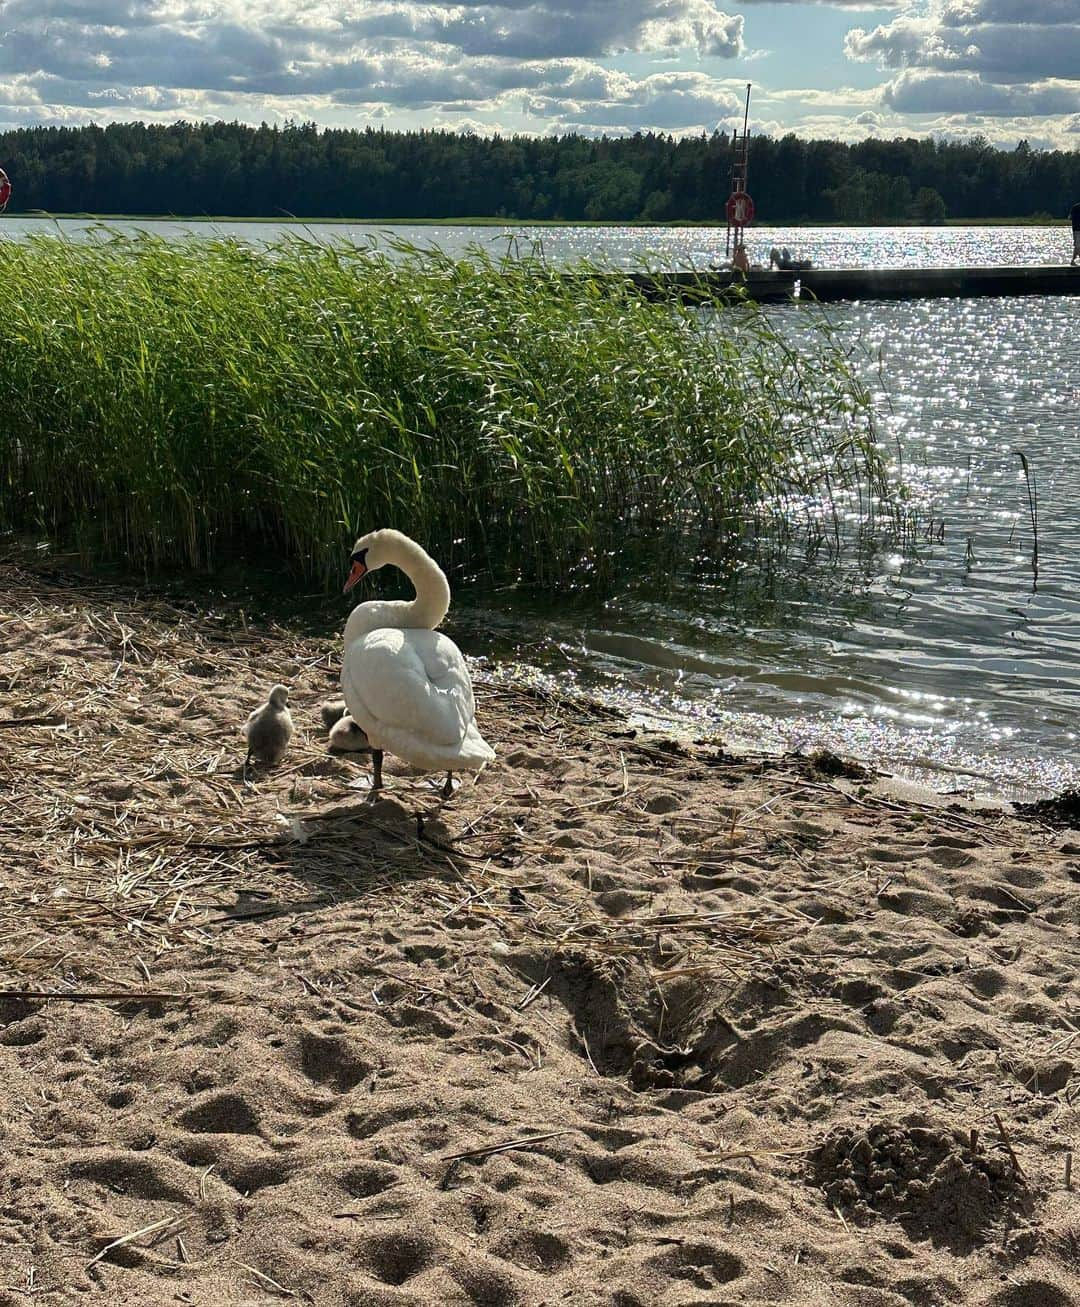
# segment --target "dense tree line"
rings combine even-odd
[[[524,219],[721,220],[729,186],[731,140],[722,133],[682,139],[651,133],[622,137],[485,137],[447,132],[319,129],[313,124],[253,127],[220,122],[153,126],[137,123],[75,128],[37,127],[0,133],[0,161],[16,187],[9,212],[98,213],[381,218],[452,218],[488,216]],[[1023,216],[1044,213],[1061,217],[1080,196],[1080,151],[997,150],[981,137],[963,143],[923,139],[867,140],[854,144],[789,136],[751,139],[750,184],[761,220],[773,223],[840,220],[858,222]]]

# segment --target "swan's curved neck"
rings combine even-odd
[[[435,561],[415,542],[407,539],[401,539],[395,542],[388,561],[404,572],[412,583],[416,592],[414,600],[404,604],[402,612],[408,618],[400,625],[415,629],[435,629],[445,617],[450,605],[450,588],[445,574]]]
[[[412,601],[371,601],[358,605],[351,613],[345,627],[344,642],[346,646],[370,631],[385,628],[418,629],[435,629],[445,617],[450,604],[450,588],[445,574],[435,561],[415,542],[402,537],[385,549],[386,563],[395,565],[408,576],[417,594]]]

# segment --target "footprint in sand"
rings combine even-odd
[[[259,1120],[255,1111],[243,1096],[229,1092],[211,1094],[204,1101],[185,1110],[179,1117],[179,1123],[183,1128],[199,1133],[213,1133],[256,1134],[260,1132]]]
[[[345,1094],[366,1079],[370,1078],[378,1068],[377,1064],[362,1056],[359,1051],[346,1037],[325,1035],[309,1030],[300,1033],[298,1060],[301,1071],[314,1084],[331,1089],[335,1094]]]
[[[671,1278],[688,1282],[703,1291],[713,1289],[738,1278],[744,1273],[745,1265],[739,1257],[715,1244],[688,1240],[678,1246],[665,1251],[648,1259],[648,1264]]]
[[[543,1231],[522,1230],[507,1234],[491,1246],[492,1253],[524,1269],[548,1275],[565,1267],[573,1260],[569,1244],[561,1236]]]

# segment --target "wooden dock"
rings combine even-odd
[[[665,298],[674,295],[687,300],[725,300],[744,297],[761,303],[780,302],[795,298],[825,302],[876,299],[1080,294],[1080,266],[1054,265],[1002,266],[998,267],[846,269],[813,269],[799,272],[753,270],[744,276],[726,271],[655,273],[631,273],[631,280],[649,298]]]

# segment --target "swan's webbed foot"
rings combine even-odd
[[[448,799],[453,796],[454,791],[453,780],[453,772],[447,771],[446,779],[441,791],[441,795],[443,799]]]

